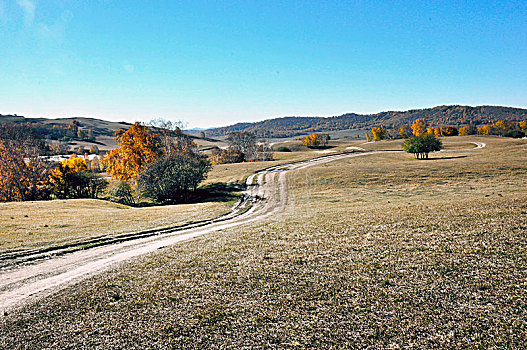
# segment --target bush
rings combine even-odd
[[[204,180],[211,166],[208,160],[196,157],[191,157],[177,154],[171,157],[162,158],[154,162],[145,169],[138,177],[138,188],[144,196],[150,198],[159,203],[169,203],[186,201],[190,198],[190,193],[195,191],[200,182]]]
[[[275,150],[278,152],[292,152],[291,149],[290,149],[287,147],[282,146],[280,147],[279,147]]]
[[[111,200],[119,203],[131,206],[136,203],[135,199],[136,195],[135,191],[129,183],[125,181],[119,181],[116,186],[109,191],[109,195],[111,196]]]
[[[84,159],[79,157],[72,157],[59,163],[56,169],[53,170],[50,176],[50,183],[52,184],[54,194],[59,198],[97,198],[100,193],[107,187],[107,181],[101,177],[88,171],[88,167]]]
[[[521,138],[525,137],[525,132],[524,132],[520,130],[513,130],[505,132],[503,136],[508,137],[517,138]]]
[[[402,146],[403,150],[409,153],[413,153],[417,159],[428,159],[429,152],[438,151],[443,147],[441,141],[432,135],[427,134],[420,136],[413,136],[404,142]]]

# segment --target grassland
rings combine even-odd
[[[130,233],[150,229],[177,225],[216,217],[230,211],[233,203],[225,202],[217,202],[138,208],[134,208],[119,204],[101,200],[79,199],[75,200],[62,200],[16,203],[0,203],[0,252],[22,249],[42,248],[52,245],[58,245],[96,237],[109,237],[124,233]]]
[[[326,348],[330,349],[353,348],[524,348],[527,336],[527,191],[525,187],[527,144],[525,140],[484,138],[487,148],[463,153],[437,153],[429,161],[419,161],[404,153],[375,154],[304,169],[289,176],[291,201],[287,211],[271,219],[208,235],[133,261],[61,292],[2,320],[0,342],[7,348],[234,348]],[[455,143],[471,142],[471,138],[452,138]],[[389,147],[393,142],[385,142],[374,147]]]

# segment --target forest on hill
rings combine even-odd
[[[29,126],[35,130],[37,136],[43,139],[60,141],[64,142],[77,141],[97,142],[99,137],[109,137],[113,138],[115,131],[119,129],[128,129],[132,124],[124,122],[114,122],[93,118],[58,118],[54,119],[40,118],[28,118],[16,115],[0,115],[0,125],[5,123],[24,124]]]
[[[224,127],[209,129],[204,132],[209,136],[224,136],[236,131],[243,131],[252,132],[261,137],[289,137],[308,134],[315,132],[331,131],[351,129],[369,129],[375,127],[382,127],[388,129],[394,129],[406,124],[411,124],[415,119],[425,118],[428,123],[435,126],[444,125],[460,126],[471,123],[475,125],[487,124],[499,120],[504,120],[512,122],[517,122],[527,119],[527,109],[497,106],[465,106],[452,105],[448,106],[439,106],[431,108],[402,111],[391,111],[365,115],[349,113],[333,117],[286,117],[271,119],[253,123],[240,123]]]

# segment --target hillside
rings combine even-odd
[[[30,123],[42,130],[43,133],[48,130],[66,127],[75,121],[81,129],[91,130],[94,136],[114,136],[115,131],[120,128],[126,129],[130,127],[131,123],[121,122],[114,122],[93,118],[59,118],[55,119],[39,118],[26,118],[22,116],[12,115],[0,115],[0,124],[9,122],[20,123]]]
[[[252,123],[240,123],[229,126],[206,130],[207,136],[223,136],[235,131],[247,131],[256,133],[259,137],[288,137],[306,134],[314,132],[330,131],[350,129],[368,129],[375,126],[383,126],[389,129],[398,127],[405,124],[411,124],[416,118],[425,118],[431,125],[462,125],[471,122],[477,125],[489,123],[497,120],[520,121],[527,119],[527,109],[496,106],[475,106],[477,107],[453,105],[449,106],[439,106],[431,108],[402,111],[391,111],[365,115],[349,113],[333,117],[288,117],[278,118]]]
[[[26,118],[22,116],[14,115],[0,115],[0,124],[5,123],[28,123],[36,129],[37,134],[48,141],[55,142],[61,141],[67,144],[71,151],[81,145],[88,149],[95,144],[102,152],[117,147],[114,137],[115,133],[118,129],[127,129],[133,124],[125,122],[114,122],[93,118],[59,118],[55,119],[39,118]],[[190,135],[200,148],[205,150],[215,146],[224,146],[225,144],[220,141],[209,138],[202,138]]]

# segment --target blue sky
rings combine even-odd
[[[146,121],[156,117],[186,121],[189,127],[205,127],[291,115],[328,116],[349,112],[366,113],[427,107],[445,104],[527,106],[527,1],[263,1],[136,1],[0,0],[0,114],[14,113],[31,117],[63,117],[86,116],[118,121]]]

